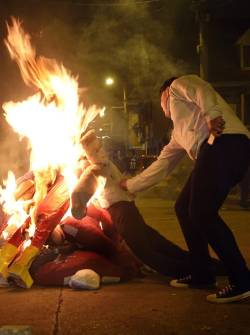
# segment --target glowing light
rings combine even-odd
[[[114,79],[111,77],[109,77],[105,79],[105,84],[109,86],[113,85],[114,83]]]
[[[104,117],[106,113],[105,114],[105,109],[104,109],[100,111],[99,115],[102,119]]]

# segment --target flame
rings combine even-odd
[[[25,201],[18,201],[15,199],[16,183],[15,177],[13,172],[9,171],[8,174],[7,180],[3,182],[5,188],[0,187],[0,202],[2,205],[4,212],[10,217],[8,221],[8,225],[6,229],[5,229],[3,233],[5,237],[5,239],[11,235],[15,230],[15,229],[20,227],[26,219],[28,215],[25,210]]]
[[[103,230],[103,226],[101,221],[99,221],[99,225],[101,229],[102,230]]]
[[[103,176],[98,176],[97,179],[97,187],[94,194],[93,195],[89,200],[87,206],[91,203],[94,204],[96,204],[97,208],[99,206],[99,202],[98,200],[105,187],[107,178]]]
[[[23,244],[23,249],[24,249],[31,245],[31,240],[34,235],[36,230],[36,226],[35,223],[31,222],[31,223],[27,229],[26,230],[27,236],[28,234],[28,239],[26,239],[26,240]]]
[[[10,53],[12,59],[16,60],[21,72],[22,77],[26,84],[35,86],[39,89],[38,93],[30,97],[25,101],[16,103],[12,102],[5,103],[3,107],[7,121],[21,137],[26,137],[30,140],[31,151],[30,168],[34,171],[47,171],[46,175],[52,183],[58,170],[68,178],[77,167],[79,159],[83,154],[83,150],[80,144],[80,139],[82,134],[86,129],[88,125],[102,110],[98,109],[94,106],[87,110],[79,103],[77,78],[75,78],[64,68],[62,64],[58,64],[55,60],[42,57],[36,57],[36,53],[30,42],[30,36],[23,31],[21,23],[13,18],[12,21],[12,26],[7,25],[8,31],[8,35],[5,43]]]
[[[23,29],[20,20],[12,18],[11,25],[7,24],[8,34],[5,43],[11,57],[18,65],[23,79],[26,84],[37,88],[37,93],[29,97],[25,101],[17,102],[10,101],[3,104],[6,120],[22,139],[24,137],[28,139],[30,151],[30,168],[33,172],[35,177],[35,194],[33,198],[34,205],[29,208],[29,213],[25,211],[23,202],[15,200],[14,195],[16,187],[14,174],[9,172],[8,181],[5,185],[5,189],[0,188],[0,201],[3,205],[4,211],[10,215],[8,226],[12,224],[18,227],[24,222],[27,215],[31,216],[30,238],[34,232],[36,222],[34,215],[37,204],[47,195],[48,185],[53,184],[59,172],[64,176],[70,193],[77,182],[76,171],[84,154],[80,141],[82,135],[92,120],[99,114],[103,114],[104,109],[99,109],[94,106],[86,109],[79,100],[79,90],[77,78],[73,76],[64,66],[53,59],[48,59],[44,57],[37,57],[36,52],[31,43],[31,38]]]

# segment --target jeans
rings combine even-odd
[[[231,231],[220,216],[218,212],[232,187],[239,183],[246,172],[250,162],[250,141],[246,136],[238,134],[225,134],[215,140],[212,146],[204,142],[201,148],[193,170],[176,202],[175,208],[178,219],[191,255],[191,263],[193,280],[198,282],[205,281],[214,281],[214,275],[211,265],[208,248],[208,243],[212,247],[220,259],[224,264],[228,274],[230,283],[239,285],[250,288],[250,277],[248,268],[235,239]]]

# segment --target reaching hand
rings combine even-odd
[[[119,185],[122,189],[127,191],[127,178],[125,178],[121,180],[119,184]]]
[[[208,121],[208,125],[211,135],[212,133],[214,137],[220,137],[225,127],[225,123],[224,119],[220,116],[216,118],[212,120]]]
[[[127,191],[127,193],[130,197],[131,199],[135,199],[136,195],[128,191],[127,184],[127,182],[128,178],[124,178],[123,180],[122,178],[119,184],[120,188],[121,188],[126,191]]]

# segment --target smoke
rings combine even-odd
[[[164,0],[143,4],[143,1],[127,0],[105,1],[105,4],[115,4],[105,6],[102,0],[99,6],[84,6],[85,1],[65,2],[63,6],[60,1],[48,2],[39,2],[39,8],[33,8],[37,2],[31,2],[13,5],[11,14],[21,18],[32,37],[32,41],[37,48],[39,54],[62,61],[73,73],[78,74],[81,86],[87,87],[85,103],[112,106],[123,106],[123,89],[126,89],[128,101],[134,101],[151,100],[156,110],[156,124],[161,125],[162,121],[160,112],[158,92],[162,82],[168,77],[184,74],[193,71],[197,63],[194,55],[195,45],[195,24],[189,0],[178,0],[174,1]],[[12,168],[18,175],[28,168],[28,154],[26,144],[18,141],[17,136],[1,121],[1,128],[6,130],[0,139],[1,176],[6,176],[8,170]],[[6,85],[2,91],[1,104],[8,100],[21,100],[30,95],[24,95],[23,83],[19,74],[12,75],[13,71],[17,72],[16,65],[10,62],[5,53],[4,75],[1,86]],[[117,79],[114,87],[108,91],[103,82],[106,75],[113,75]],[[118,129],[124,127],[125,120],[122,111],[115,113],[116,117],[115,123]],[[117,140],[121,141],[123,137],[120,131],[117,131]],[[156,135],[161,136],[162,125]],[[4,17],[4,21],[10,18]]]
[[[131,1],[118,1],[116,6],[109,8],[98,8],[94,14],[90,23],[86,25],[79,37],[79,50],[81,50],[81,60],[83,65],[94,73],[103,73],[108,70],[120,76],[120,81],[134,92],[131,95],[137,98],[146,98],[158,95],[158,88],[163,80],[174,75],[179,75],[189,72],[191,67],[182,55],[176,53],[176,46],[182,42],[181,34],[176,34],[177,25],[175,20],[180,20],[184,13],[179,13],[177,8],[181,8],[180,1],[174,2],[167,1],[156,3],[140,5],[137,1],[129,0]],[[89,62],[89,54],[84,54],[84,47],[93,56]],[[186,17],[189,9],[187,6],[185,13]]]

